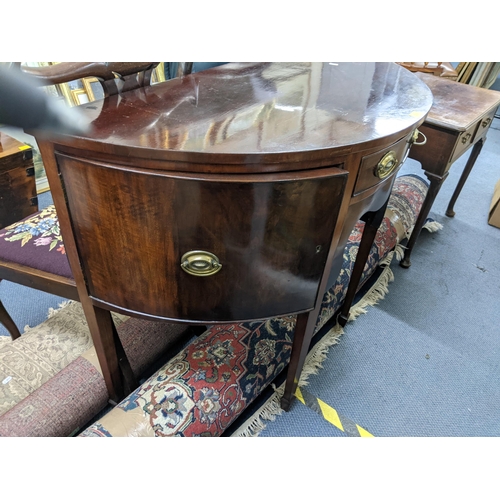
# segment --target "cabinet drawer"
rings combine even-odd
[[[408,136],[400,140],[391,146],[362,158],[354,190],[354,195],[358,194],[376,185],[397,172],[401,166],[405,158],[406,153],[410,145],[409,142],[413,134],[409,134]]]
[[[479,123],[475,122],[470,126],[463,132],[459,134],[455,148],[451,159],[450,164],[460,157],[470,147],[474,140],[474,136]]]
[[[480,120],[474,139],[473,138],[474,143],[478,141],[478,140],[486,135],[490,127],[495,115],[496,110],[497,109],[493,110]]]

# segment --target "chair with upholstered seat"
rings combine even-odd
[[[60,296],[72,300],[79,300],[75,282],[66,255],[60,232],[54,205],[50,206],[24,219],[5,228],[0,231],[0,279],[13,282]],[[0,321],[6,328],[14,340],[21,334],[0,300]]]
[[[0,279],[9,281],[73,300],[80,300],[74,277],[67,257],[59,228],[58,218],[53,204],[35,214],[0,230]],[[152,71],[158,63],[63,63],[46,67],[26,67],[22,66],[18,69],[32,76],[40,86],[59,84],[87,77],[96,77],[102,85],[105,97],[146,86],[150,84]],[[7,329],[14,340],[20,336],[19,330],[0,301],[0,321]],[[102,345],[99,339],[94,338],[94,343],[99,357],[108,356],[109,346]],[[125,357],[122,351],[115,356],[119,361],[125,360],[124,371],[130,373]],[[116,334],[116,330],[112,324],[118,351],[122,349]],[[104,373],[105,378],[109,379],[109,374]],[[103,362],[104,372],[107,364]]]

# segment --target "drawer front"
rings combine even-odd
[[[497,109],[493,110],[484,117],[479,121],[479,125],[476,131],[475,136],[473,141],[474,143],[485,136],[487,133],[493,121],[496,110]]]
[[[378,184],[397,172],[401,166],[410,145],[409,142],[413,134],[409,134],[408,136],[400,140],[391,146],[362,158],[354,190],[354,196]]]
[[[58,156],[58,162],[67,194],[69,211],[89,294],[96,299],[123,309],[165,318],[210,322],[265,318],[313,308],[345,188],[347,173],[337,168],[326,168],[310,172],[299,171],[289,174],[246,175],[242,176],[200,175],[141,171]],[[91,199],[83,193],[91,193]]]
[[[450,165],[469,149],[473,142],[476,131],[479,124],[477,121],[463,132],[459,134],[457,140],[455,148],[450,161]]]

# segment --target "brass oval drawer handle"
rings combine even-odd
[[[488,118],[482,122],[482,127],[484,128],[488,126],[491,121],[491,118]]]
[[[192,275],[199,276],[208,276],[216,274],[222,267],[217,256],[209,252],[200,250],[196,250],[185,253],[181,258],[181,268],[186,272]]]
[[[416,129],[412,137],[412,145],[419,146],[425,145],[427,142],[427,138],[420,130]],[[420,142],[416,142],[419,136],[420,134],[423,138],[424,139]]]
[[[466,144],[471,137],[471,135],[472,134],[468,133],[462,138],[462,143],[465,144]]]
[[[376,168],[375,175],[381,179],[388,177],[395,169],[399,163],[396,153],[394,151],[390,151],[385,154],[383,158],[378,163]]]

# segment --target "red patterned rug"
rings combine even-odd
[[[272,383],[279,384],[289,359],[296,317],[285,318],[210,327],[206,332],[182,350],[115,408],[85,430],[82,436],[219,436],[229,432],[233,435],[255,435],[265,424],[265,418],[273,418],[279,411],[279,387],[275,393],[270,388]],[[35,387],[29,377],[28,396],[16,404],[12,391],[4,398],[10,409],[0,417],[0,436],[65,436],[73,434],[104,408],[107,396],[98,365],[92,357],[81,356],[59,368],[55,360],[50,368],[55,374],[46,369],[48,379]],[[398,252],[398,243],[410,233],[427,190],[427,184],[417,176],[404,176],[396,181],[389,207],[371,252],[363,277],[365,284],[362,300],[351,310],[351,319],[379,300],[386,292],[393,275],[388,264]],[[344,253],[344,265],[336,283],[324,296],[321,313],[317,323],[315,340],[320,338],[310,352],[300,384],[305,384],[309,376],[319,370],[330,346],[338,342],[342,330],[330,327],[328,322],[343,300],[364,225],[360,222],[353,232]],[[132,361],[136,359],[133,369],[138,370],[151,361],[154,353],[145,347],[150,338],[156,341],[170,337],[163,334],[156,322],[157,335],[150,335],[132,320],[128,320],[119,329]],[[24,339],[23,359],[33,358],[31,352],[39,352],[45,341],[62,341],[51,326],[53,337],[45,335],[31,346],[24,346],[33,335]],[[256,405],[265,391],[270,391],[271,397]],[[13,348],[0,349],[8,358]],[[55,315],[65,318],[64,310]],[[78,392],[67,389],[77,386]],[[38,365],[42,366],[44,360],[40,358]],[[2,387],[7,389],[12,381]],[[83,335],[81,342],[88,342]]]
[[[127,436],[221,436],[253,401],[283,372],[289,361],[296,318],[291,316],[262,321],[238,323],[213,326],[179,353],[110,412],[83,432],[82,437]],[[410,232],[427,191],[427,183],[415,176],[404,176],[397,181],[389,204],[393,213],[405,210],[396,219],[401,222],[400,233],[390,217],[385,217],[377,235],[362,277],[362,285],[381,265],[383,270],[355,308],[353,317],[384,294],[393,276],[389,266],[398,243]],[[363,228],[361,221],[352,233],[344,253],[344,263],[337,281],[325,295],[315,331],[320,331],[340,305],[345,295]],[[309,376],[318,371],[329,347],[337,342],[343,330],[333,326],[310,352],[300,383],[304,384]],[[271,398],[235,435],[255,435],[264,424],[262,420],[281,412],[279,407],[280,389]]]

